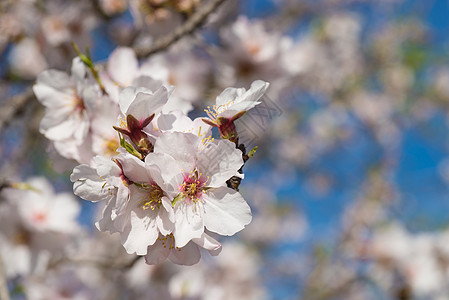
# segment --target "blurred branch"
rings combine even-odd
[[[88,265],[105,269],[129,269],[135,265],[139,259],[143,256],[136,256],[130,260],[125,260],[117,261],[113,258],[107,260],[85,259],[76,259],[64,257],[52,263],[51,266],[52,267],[56,266],[62,263],[67,263],[77,265]]]
[[[177,28],[169,35],[156,40],[151,46],[145,47],[135,47],[136,54],[140,58],[146,57],[152,54],[163,50],[167,48],[173,44],[184,36],[192,33],[204,23],[209,15],[215,11],[226,0],[211,0],[210,2],[203,6],[198,9],[186,22]]]
[[[33,89],[29,88],[23,93],[13,97],[3,105],[0,111],[0,135],[3,130],[9,123],[13,119],[22,112],[25,107],[34,100],[34,95],[32,90]]]
[[[1,192],[4,188],[8,188],[11,187],[11,183],[7,180],[2,180],[4,179],[0,180],[0,190]],[[0,299],[1,300],[1,297]]]
[[[330,290],[328,290],[319,295],[310,297],[306,297],[305,300],[323,300],[332,299],[343,296],[352,285],[356,283],[360,279],[356,278],[353,278]]]
[[[0,256],[0,300],[10,300],[10,297],[8,289],[6,277],[4,268],[3,259],[1,255]]]

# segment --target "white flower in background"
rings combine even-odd
[[[37,83],[33,86],[33,90],[37,98],[46,108],[45,114],[40,125],[40,131],[49,139],[53,141],[59,141],[70,140],[79,145],[83,142],[88,133],[90,122],[90,115],[94,110],[97,99],[100,94],[98,87],[86,79],[86,69],[83,63],[77,56],[73,61],[72,68],[72,75],[70,76],[63,72],[54,70],[49,70],[45,71],[38,76]]]
[[[10,52],[9,57],[10,66],[13,72],[22,77],[28,79],[33,79],[41,72],[45,70],[48,66],[47,62],[40,49],[38,43],[34,40],[30,38],[25,38],[16,44]]]
[[[113,101],[118,102],[121,89],[133,85],[134,80],[141,75],[140,72],[137,58],[133,49],[125,47],[119,47],[110,54],[105,68],[101,70],[100,75],[102,81],[108,93]]]
[[[98,287],[90,285],[91,277],[87,276],[80,267],[76,268],[65,267],[63,268],[58,268],[46,272],[45,275],[27,277],[23,282],[24,290],[26,296],[28,300],[70,299],[79,300],[85,300],[106,298],[107,294],[107,290],[104,285],[100,290]],[[90,276],[94,272],[98,272],[98,270],[90,268]]]
[[[53,188],[45,178],[32,178],[26,182],[27,190],[3,189],[2,195],[8,200],[0,206],[2,225],[0,229],[0,251],[3,257],[9,257],[5,261],[7,274],[11,276],[33,272],[43,271],[51,255],[62,253],[72,237],[81,232],[77,220],[80,210],[80,206],[72,195],[68,193],[55,194]]]
[[[65,42],[70,41],[71,35],[70,31],[65,21],[61,15],[51,15],[44,17],[41,24],[44,35],[48,43],[52,46],[56,47]]]
[[[217,71],[220,76],[218,77],[222,86],[228,86],[238,84],[248,84],[256,79],[260,79],[272,82],[280,81],[281,83],[285,78],[286,72],[281,64],[282,50],[288,38],[282,36],[277,32],[268,32],[261,20],[250,20],[244,16],[240,16],[232,26],[226,28],[219,33],[226,50],[221,50],[212,51],[212,55],[217,63]]]
[[[211,68],[207,61],[201,58],[194,50],[191,43],[184,42],[180,42],[166,52],[153,56],[143,63],[141,67],[142,73],[161,81],[167,86],[173,86],[175,87],[166,107],[164,107],[164,112],[168,112],[174,110],[180,110],[187,114],[192,108],[192,103],[199,101],[206,91],[207,85],[210,79]]]
[[[123,13],[127,8],[128,4],[126,0],[100,0],[100,4],[101,8],[107,15],[111,16],[116,14]]]
[[[260,269],[260,258],[257,252],[252,251],[243,245],[235,242],[229,242],[225,244],[223,252],[213,261],[205,262],[204,260],[194,267],[181,269],[172,276],[169,281],[169,289],[171,297],[175,299],[199,299],[203,300],[210,299],[222,300],[245,299],[266,299],[267,295],[258,276]]]

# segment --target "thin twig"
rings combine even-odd
[[[0,256],[0,300],[10,300],[10,297],[8,289],[5,271],[2,257]]]
[[[25,92],[13,97],[5,104],[1,106],[0,115],[0,135],[3,130],[16,116],[20,114],[29,103],[34,100],[34,95],[32,89],[28,88]]]
[[[167,48],[184,36],[191,34],[193,32],[204,23],[209,15],[217,9],[220,5],[227,0],[211,0],[211,1],[197,10],[185,23],[181,25],[177,28],[169,35],[156,40],[152,45],[145,47],[135,47],[136,54],[139,58],[143,58],[149,56],[149,55],[163,50]]]

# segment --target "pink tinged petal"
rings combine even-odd
[[[147,255],[147,247],[154,244],[158,237],[159,233],[157,228],[156,221],[157,211],[153,211],[150,209],[144,210],[140,207],[139,207],[132,211],[131,210],[130,224],[130,228],[126,232],[122,233],[122,239],[123,245],[126,250],[129,254],[135,253],[138,255]]]
[[[175,206],[175,229],[173,233],[175,239],[176,247],[180,248],[185,246],[189,241],[195,238],[200,238],[204,231],[204,226],[202,214],[202,205],[198,203],[192,203],[188,204],[184,203],[180,203]]]
[[[109,200],[115,197],[115,188],[107,184],[104,180],[100,179],[100,178],[94,169],[86,165],[80,165],[75,167],[70,177],[71,181],[74,182],[73,190],[75,195],[79,196],[83,199],[94,202],[105,200]]]
[[[202,248],[207,249],[212,256],[216,256],[220,253],[222,249],[222,245],[212,237],[205,233],[200,237],[202,238],[193,239],[192,241]]]
[[[198,247],[195,243],[191,242],[184,247],[179,249],[177,248],[172,249],[168,257],[170,261],[176,264],[181,265],[190,266],[195,264],[199,262],[201,255]]]
[[[230,236],[241,230],[251,222],[252,217],[250,207],[239,193],[227,187],[221,187],[209,190],[207,194],[204,197],[204,223],[207,229],[222,235]]]
[[[242,154],[241,150],[235,148],[235,144],[227,140],[220,140],[218,143],[210,144],[202,151],[198,157],[198,165],[202,173],[208,175],[210,178],[208,183],[205,184],[210,187],[216,187],[223,186],[229,178],[237,174],[243,163]]]
[[[145,257],[145,260],[147,264],[151,265],[155,265],[160,263],[166,260],[168,257],[170,253],[170,248],[165,245],[163,245],[161,238],[158,238],[155,243],[147,248],[147,253]]]
[[[138,62],[134,51],[130,48],[123,47],[119,47],[111,53],[107,65],[107,71],[111,78],[113,80],[123,86],[127,86],[131,84],[133,79],[136,75],[138,71]]]

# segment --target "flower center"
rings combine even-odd
[[[75,90],[73,102],[73,108],[75,112],[77,112],[81,113],[82,111],[86,110],[85,104],[83,98],[78,95]]]
[[[197,169],[195,169],[189,174],[185,174],[184,177],[184,182],[181,184],[180,189],[181,192],[185,198],[189,199],[189,201],[197,202],[201,199],[205,182],[206,182],[206,179],[201,172],[200,174]]]
[[[157,184],[153,182],[147,188],[146,186],[147,191],[148,192],[144,194],[142,201],[140,202],[142,205],[142,209],[145,210],[149,209],[154,210],[159,208],[162,202],[162,197],[164,196],[164,192],[162,190]]]

